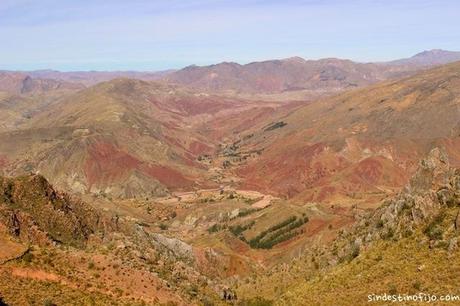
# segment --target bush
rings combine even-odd
[[[419,281],[415,281],[413,284],[413,288],[419,291],[420,291],[422,286],[420,282]]]
[[[168,228],[169,227],[165,224],[163,223],[162,222],[159,226],[161,230],[167,230]]]
[[[255,221],[252,221],[247,224],[243,225],[230,226],[229,230],[233,235],[238,236],[244,232],[245,231],[251,228],[255,225]]]
[[[244,209],[240,211],[239,210],[238,217],[243,217],[257,211],[257,209],[251,208],[247,209]]]
[[[257,297],[248,300],[244,300],[239,303],[239,306],[271,306],[275,304],[271,301],[261,297]]]
[[[56,304],[51,301],[52,300],[46,299],[43,304],[45,306],[56,306]]]
[[[404,234],[402,234],[404,238],[407,238],[413,235],[413,231],[411,229],[407,229],[402,233]]]
[[[264,129],[264,132],[270,131],[281,128],[287,125],[288,124],[282,121],[274,123],[273,123],[268,126],[268,127]]]
[[[433,221],[428,224],[424,230],[424,234],[425,234],[432,240],[441,240],[443,237],[443,229],[441,225],[445,217],[445,213],[439,213],[433,220]]]
[[[33,255],[31,252],[28,252],[24,254],[22,258],[22,260],[26,263],[31,263],[33,259],[34,256]]]
[[[359,256],[360,252],[360,248],[358,246],[354,246],[351,253],[351,258],[353,259]]]
[[[395,233],[394,234],[394,229],[392,228],[388,228],[388,230],[384,233],[381,235],[382,239],[388,240],[392,238],[393,238],[393,237]]]
[[[222,226],[218,224],[215,224],[213,225],[207,229],[208,233],[214,233],[219,231],[222,230],[223,227]]]
[[[398,294],[398,292],[396,286],[394,284],[390,284],[389,287],[388,292],[390,295],[394,295]]]

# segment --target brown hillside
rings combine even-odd
[[[275,122],[283,123],[275,127],[273,122],[247,133],[252,137],[242,137],[238,145],[239,151],[262,150],[262,154],[257,158],[252,159],[238,168],[238,173],[244,177],[247,186],[275,192],[291,197],[296,196],[304,199],[321,201],[328,199],[358,199],[380,193],[384,194],[404,184],[407,179],[407,175],[413,172],[418,159],[429,151],[433,146],[442,145],[446,147],[453,164],[459,164],[458,146],[460,142],[460,91],[460,63],[455,63],[430,70],[406,79],[387,82],[364,89],[353,91],[305,105],[286,116],[279,118]],[[267,129],[271,124],[274,128]]]

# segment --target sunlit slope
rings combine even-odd
[[[237,145],[239,151],[262,150],[260,156],[240,165],[237,171],[244,177],[248,187],[266,190],[290,197],[299,197],[305,200],[356,200],[388,192],[404,184],[408,176],[415,168],[415,163],[435,145],[445,145],[453,164],[459,164],[460,126],[460,63],[454,63],[427,71],[406,79],[388,82],[310,103],[257,129],[241,135],[241,140]]]

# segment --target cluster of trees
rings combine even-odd
[[[265,132],[274,130],[280,128],[281,128],[287,125],[288,124],[282,121],[279,122],[277,122],[270,125],[266,128],[264,130]]]
[[[252,221],[244,225],[240,225],[240,224],[234,226],[230,226],[229,230],[230,230],[231,233],[237,237],[240,237],[241,240],[242,236],[240,236],[243,232],[251,228],[255,225],[255,221]]]
[[[304,213],[302,217],[292,216],[279,223],[274,225],[258,234],[258,235],[248,241],[243,234],[245,231],[251,229],[255,224],[254,220],[248,223],[229,226],[226,224],[215,224],[208,228],[208,233],[214,233],[222,230],[227,229],[236,237],[249,244],[251,248],[268,249],[272,248],[275,245],[288,240],[298,235],[303,231],[295,230],[297,229],[309,221],[308,217]],[[253,210],[242,211],[245,213],[251,213]]]
[[[259,210],[254,208],[251,208],[247,209],[243,209],[238,213],[238,217],[243,217],[248,215],[254,212],[258,211]]]
[[[287,219],[273,226],[262,232],[255,237],[249,241],[249,245],[253,248],[271,249],[275,245],[292,238],[298,235],[299,231],[293,230],[299,227],[308,222],[308,217],[299,218],[295,216],[292,216]]]
[[[217,224],[215,224],[208,228],[208,232],[210,233],[214,233],[222,230],[227,228],[227,227],[224,223],[223,225],[221,224],[215,223]]]

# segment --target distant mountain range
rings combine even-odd
[[[73,90],[85,88],[82,84],[76,83],[66,82],[66,81],[49,78],[41,78],[31,77],[32,74],[28,73],[16,72],[0,71],[0,92],[5,92],[11,94],[34,94],[48,91],[59,90]]]
[[[460,52],[455,52],[440,50],[433,50],[420,53],[410,58],[383,63],[359,63],[348,60],[334,58],[315,60],[305,60],[299,57],[250,63],[245,65],[227,62],[209,66],[190,66],[165,76],[167,81],[208,91],[228,91],[240,93],[277,93],[290,91],[307,90],[320,92],[334,90],[340,90],[368,85],[387,79],[411,75],[417,70],[460,60]]]
[[[318,94],[365,86],[387,79],[408,76],[419,70],[460,60],[460,52],[448,51],[437,49],[419,53],[409,58],[377,63],[359,63],[344,59],[331,58],[316,60],[306,60],[300,57],[294,57],[285,59],[256,62],[243,65],[231,62],[225,62],[208,66],[189,66],[179,70],[170,70],[155,72],[127,71],[85,71],[63,72],[52,70],[45,70],[18,72],[0,71],[0,91],[19,93],[24,90],[23,85],[19,83],[28,76],[26,91],[46,90],[65,87],[88,86],[118,78],[129,78],[147,81],[161,81],[190,87],[198,90],[224,93],[249,94],[264,94],[285,93],[301,91],[308,91]]]
[[[424,51],[419,53],[409,58],[389,62],[389,64],[394,65],[409,65],[426,67],[429,66],[446,64],[451,62],[460,61],[460,52],[441,50],[443,49],[432,49],[434,50]]]
[[[127,78],[138,79],[148,81],[158,80],[166,75],[176,71],[174,70],[170,70],[155,72],[127,71],[83,71],[63,72],[52,70],[40,70],[36,71],[27,72],[32,78],[43,78],[83,84],[89,86],[102,82],[112,80],[116,78]]]

